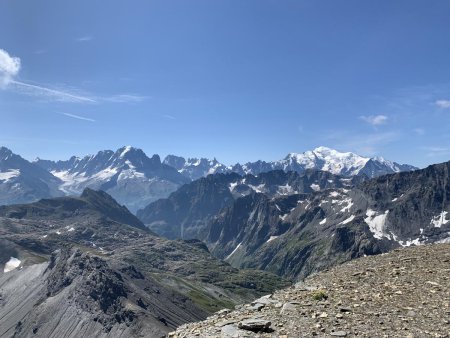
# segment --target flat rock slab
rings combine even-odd
[[[240,322],[239,321],[238,327],[241,329],[247,330],[255,332],[261,332],[259,331],[265,332],[270,331],[271,322],[263,319],[255,319],[251,318],[253,319],[247,319]]]
[[[252,304],[258,304],[256,303],[267,305],[273,304],[278,302],[277,301],[273,299],[271,299],[271,295],[267,295],[262,297],[252,302]]]
[[[248,306],[248,309],[252,311],[259,311],[266,306],[265,305],[265,304],[260,303],[256,303],[250,306]]]
[[[296,311],[297,309],[296,305],[292,303],[289,302],[284,304],[280,312],[280,314],[287,314],[285,313]]]
[[[251,337],[251,334],[247,331],[241,330],[236,327],[237,326],[231,325],[227,325],[221,328],[221,337],[228,338],[234,338]]]

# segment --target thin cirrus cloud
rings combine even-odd
[[[93,40],[93,37],[88,35],[86,36],[79,37],[75,39],[78,42],[88,42]]]
[[[17,92],[19,92],[30,96],[34,96],[53,100],[63,102],[88,103],[95,103],[98,101],[95,99],[87,96],[79,95],[71,93],[56,89],[49,88],[41,85],[27,83],[19,81],[14,80],[10,80],[11,86],[15,88]]]
[[[33,96],[42,97],[58,101],[69,102],[96,103],[96,100],[87,96],[75,94],[60,90],[51,88],[37,84],[26,83],[26,82],[16,80],[21,68],[21,62],[20,58],[12,56],[6,51],[0,48],[0,88],[4,89],[7,88],[11,88],[17,92]]]
[[[435,102],[436,106],[438,106],[440,108],[450,108],[450,100],[438,100],[436,101]]]
[[[138,103],[143,101],[149,98],[149,97],[136,94],[117,94],[119,95],[114,95],[106,97],[98,97],[97,99],[100,101],[105,101],[115,103]]]
[[[58,113],[58,114],[75,119],[91,122],[96,122],[96,120],[89,118],[78,115],[73,114],[69,113]]]
[[[173,116],[168,114],[164,114],[164,115],[161,116],[165,118],[167,119],[174,120],[177,118]]]
[[[57,88],[50,88],[50,87],[35,83],[25,82],[17,80],[21,67],[21,61],[19,57],[12,56],[6,51],[0,48],[0,89],[11,89],[19,93],[48,100],[73,103],[98,103],[102,102],[123,103],[138,103],[148,99],[148,97],[136,94],[132,94],[128,93],[109,96],[99,96],[82,93],[82,94]]]
[[[372,115],[368,116],[360,116],[360,119],[372,125],[373,126],[378,126],[386,123],[388,119],[388,117],[384,115]]]

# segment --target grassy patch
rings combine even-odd
[[[321,300],[325,300],[329,297],[328,296],[324,290],[318,290],[314,292],[313,292],[312,296],[314,300],[321,301]]]
[[[228,308],[230,309],[234,308],[233,302],[220,300],[216,298],[208,297],[207,295],[196,290],[191,290],[188,294],[189,298],[196,304],[201,308],[210,313],[218,311],[224,308]]]

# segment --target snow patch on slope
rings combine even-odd
[[[20,170],[18,169],[9,169],[8,171],[4,172],[0,172],[0,181],[4,181],[6,182],[13,178],[20,176]]]
[[[22,262],[18,259],[14,257],[10,257],[9,261],[5,264],[4,270],[4,274],[5,273],[9,272],[19,267],[21,263]]]
[[[236,252],[240,247],[242,243],[243,242],[239,243],[236,247],[225,259],[226,260],[232,257],[235,252],[236,254]]]
[[[446,217],[448,213],[447,211],[443,211],[438,215],[433,217],[431,220],[430,224],[433,224],[434,226],[439,228],[443,225],[447,224],[450,220],[446,219]]]
[[[388,210],[383,214],[377,215],[377,212],[373,210],[369,209],[368,209],[366,213],[366,217],[367,216],[364,220],[369,227],[370,231],[372,232],[374,237],[378,239],[383,239],[381,238],[385,237],[390,239],[391,236],[385,232],[385,228],[386,218],[389,212]]]
[[[274,240],[280,236],[270,236],[270,237],[267,241],[266,243],[268,243]]]
[[[355,219],[355,215],[351,215],[350,217],[339,223],[340,224],[347,224],[354,220]]]

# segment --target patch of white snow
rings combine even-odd
[[[280,236],[270,236],[270,237],[267,241],[266,243],[268,243],[274,240]]]
[[[446,219],[446,217],[448,213],[447,211],[442,211],[439,216],[434,216],[431,220],[430,224],[433,224],[435,228],[436,227],[440,227],[439,228],[443,225],[447,224],[450,220]]]
[[[240,247],[242,243],[239,243],[236,247],[225,259],[226,260],[230,258]]]
[[[367,216],[364,220],[368,225],[370,230],[373,234],[375,238],[380,239],[384,237],[386,237],[390,239],[390,237],[385,231],[385,226],[386,218],[388,214],[388,210],[383,214],[379,215],[378,216],[376,211],[369,209],[368,209],[366,213],[366,217]]]
[[[18,259],[14,257],[10,257],[9,261],[5,264],[4,269],[4,273],[10,272],[11,271],[19,267],[21,263],[22,262]]]

